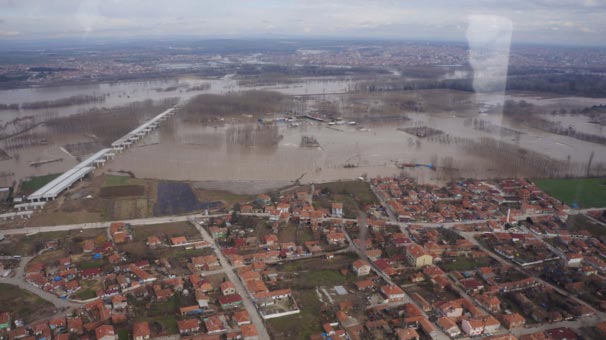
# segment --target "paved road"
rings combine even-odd
[[[354,243],[346,229],[345,228],[344,233],[348,242],[349,242],[350,246],[358,255],[362,259],[363,259],[369,263],[373,272],[374,272],[385,280],[388,284],[392,285],[396,285],[391,278],[391,277],[384,272],[378,267],[367,257],[366,253],[359,248],[357,244]],[[424,316],[427,318],[426,314],[416,301],[412,300],[408,294],[404,291],[404,298],[402,302],[398,302],[397,305],[407,303],[411,303],[417,306]],[[442,331],[440,327],[432,323],[436,331],[437,335],[434,339],[439,340],[449,340],[450,338]],[[365,216],[361,213],[360,220],[360,224],[365,224]]]
[[[158,217],[145,218],[139,219],[125,220],[101,222],[95,222],[75,224],[50,226],[32,227],[28,227],[13,229],[0,230],[0,233],[7,235],[36,233],[41,232],[64,231],[80,229],[88,229],[105,228],[109,227],[111,223],[118,222],[123,222],[135,225],[149,225],[176,222],[183,222],[196,217],[210,217],[208,218],[224,216],[228,213],[224,214],[204,215],[195,214],[178,216]]]
[[[30,284],[25,281],[25,276],[24,272],[27,264],[33,257],[22,257],[18,266],[15,270],[13,277],[0,278],[0,282],[5,283],[11,284],[19,287],[19,288],[27,290],[40,297],[47,301],[51,302],[57,309],[64,308],[76,308],[81,306],[80,304],[73,302],[61,299],[55,295],[43,290],[36,287]]]
[[[567,327],[575,329],[582,327],[592,326],[599,322],[603,320],[596,316],[580,318],[576,320],[572,321],[563,321],[556,323],[549,324],[549,323],[533,325],[532,327],[527,327],[510,330],[511,333],[518,337],[520,336],[537,332],[542,332],[551,329],[561,327]]]
[[[193,217],[190,221],[191,221],[201,234],[204,240],[212,244],[213,247],[217,256],[220,261],[225,273],[230,281],[234,284],[237,292],[242,298],[243,304],[251,318],[251,320],[257,329],[260,339],[269,340],[270,338],[262,318],[255,307],[251,298],[237,275],[235,274],[232,266],[223,254],[218,248],[214,240],[210,235]]]

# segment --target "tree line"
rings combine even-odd
[[[65,107],[75,105],[79,105],[91,103],[97,103],[104,102],[108,95],[106,94],[104,95],[77,95],[59,99],[55,100],[29,102],[18,104],[0,104],[0,110],[7,110],[30,109],[34,110],[43,109]]]

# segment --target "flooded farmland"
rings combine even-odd
[[[141,177],[201,181],[274,181],[282,183],[299,179],[303,182],[317,182],[356,178],[363,175],[373,176],[397,174],[400,170],[395,164],[408,163],[431,164],[456,168],[456,176],[485,178],[532,174],[512,173],[510,169],[497,166],[493,160],[480,157],[467,150],[464,138],[490,137],[489,133],[477,131],[465,126],[464,119],[427,117],[416,113],[412,121],[389,125],[379,125],[368,129],[357,126],[328,126],[324,124],[309,122],[294,128],[281,123],[278,130],[283,137],[277,145],[270,147],[258,147],[231,145],[225,140],[229,126],[215,127],[196,126],[177,122],[160,130],[151,144],[134,148],[116,159],[109,167],[114,170],[131,171]],[[534,150],[559,155],[559,159],[584,164],[593,150],[597,159],[606,160],[606,148],[560,136],[538,132],[534,134],[523,133],[516,143]],[[438,138],[422,139],[398,130],[398,126],[413,126],[420,123],[442,129],[452,137],[450,142],[442,141]],[[423,167],[405,169],[407,173],[423,182],[448,180],[448,174]],[[302,136],[312,136],[319,142],[319,147],[301,147]],[[162,155],[160,162],[156,155]]]
[[[600,172],[606,159],[606,146],[535,129],[509,121],[498,114],[478,112],[480,108],[499,105],[503,98],[531,100],[550,109],[560,104],[575,108],[574,98],[556,99],[514,95],[500,96],[448,91],[419,92],[417,104],[398,105],[395,114],[391,111],[394,105],[383,103],[381,97],[367,94],[355,104],[349,94],[353,81],[347,78],[313,79],[291,83],[242,88],[237,81],[229,77],[222,79],[183,78],[168,80],[53,88],[0,91],[0,103],[27,103],[29,98],[52,100],[78,95],[106,95],[105,103],[92,103],[53,109],[61,116],[69,116],[93,107],[104,106],[110,107],[147,99],[157,100],[178,97],[182,103],[199,93],[219,94],[250,89],[271,90],[298,97],[305,105],[294,107],[301,112],[329,112],[344,119],[339,125],[299,118],[295,123],[284,121],[285,116],[280,113],[266,114],[264,124],[252,119],[209,124],[186,122],[178,116],[164,123],[161,128],[108,163],[101,171],[128,171],[141,178],[197,181],[203,186],[216,187],[217,183],[240,182],[242,191],[246,188],[280,186],[299,180],[304,183],[356,178],[362,176],[392,175],[403,171],[423,182],[443,181],[460,177],[488,178],[492,177],[556,175],[583,175],[587,173],[587,164],[592,157],[594,171]],[[87,141],[92,137],[76,133],[56,135],[41,126],[32,131],[43,136],[44,143],[20,148],[0,163],[1,180],[6,183],[32,176],[61,172],[76,164],[77,158],[62,146]],[[557,115],[545,119],[562,119],[562,125],[573,124],[578,128],[603,135],[601,126],[591,123],[584,117],[568,117]],[[251,138],[233,138],[234,131],[254,131],[257,141],[270,132],[272,143],[246,143]],[[45,110],[0,111],[3,123],[22,115],[44,115]],[[440,135],[426,137],[402,131],[411,127],[425,127],[440,131]],[[599,104],[599,100],[579,98],[576,107]],[[438,171],[425,167],[397,167],[403,163],[433,165]],[[36,167],[29,166],[32,161],[62,159]],[[480,144],[494,143],[495,151],[481,150]],[[302,146],[302,140],[310,137],[318,145]],[[238,186],[231,185],[231,189],[238,192]],[[439,98],[450,98],[441,103]]]

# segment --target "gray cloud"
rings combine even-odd
[[[410,39],[464,39],[469,17],[476,15],[496,15],[510,19],[512,23],[514,42],[604,44],[603,37],[606,27],[603,14],[606,9],[606,0],[513,0],[509,1],[493,0],[430,1],[414,0],[409,1],[387,0],[312,0],[300,1],[264,0],[252,2],[245,0],[221,1],[183,0],[84,0],[77,2],[70,0],[5,0],[3,7],[3,28],[5,32],[19,32],[19,38],[60,37],[124,37],[176,35],[207,37],[238,36],[261,36],[268,34],[287,36],[320,36],[373,37]]]

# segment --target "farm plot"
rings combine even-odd
[[[214,209],[220,207],[223,203],[216,201],[204,203],[199,201],[189,184],[185,183],[164,181],[157,184],[157,201],[154,207],[154,215],[158,216],[163,215],[169,215],[180,214],[207,209]]]
[[[139,185],[122,185],[120,186],[108,186],[100,188],[100,196],[103,198],[129,197],[132,196],[142,196],[145,191],[143,186]]]

